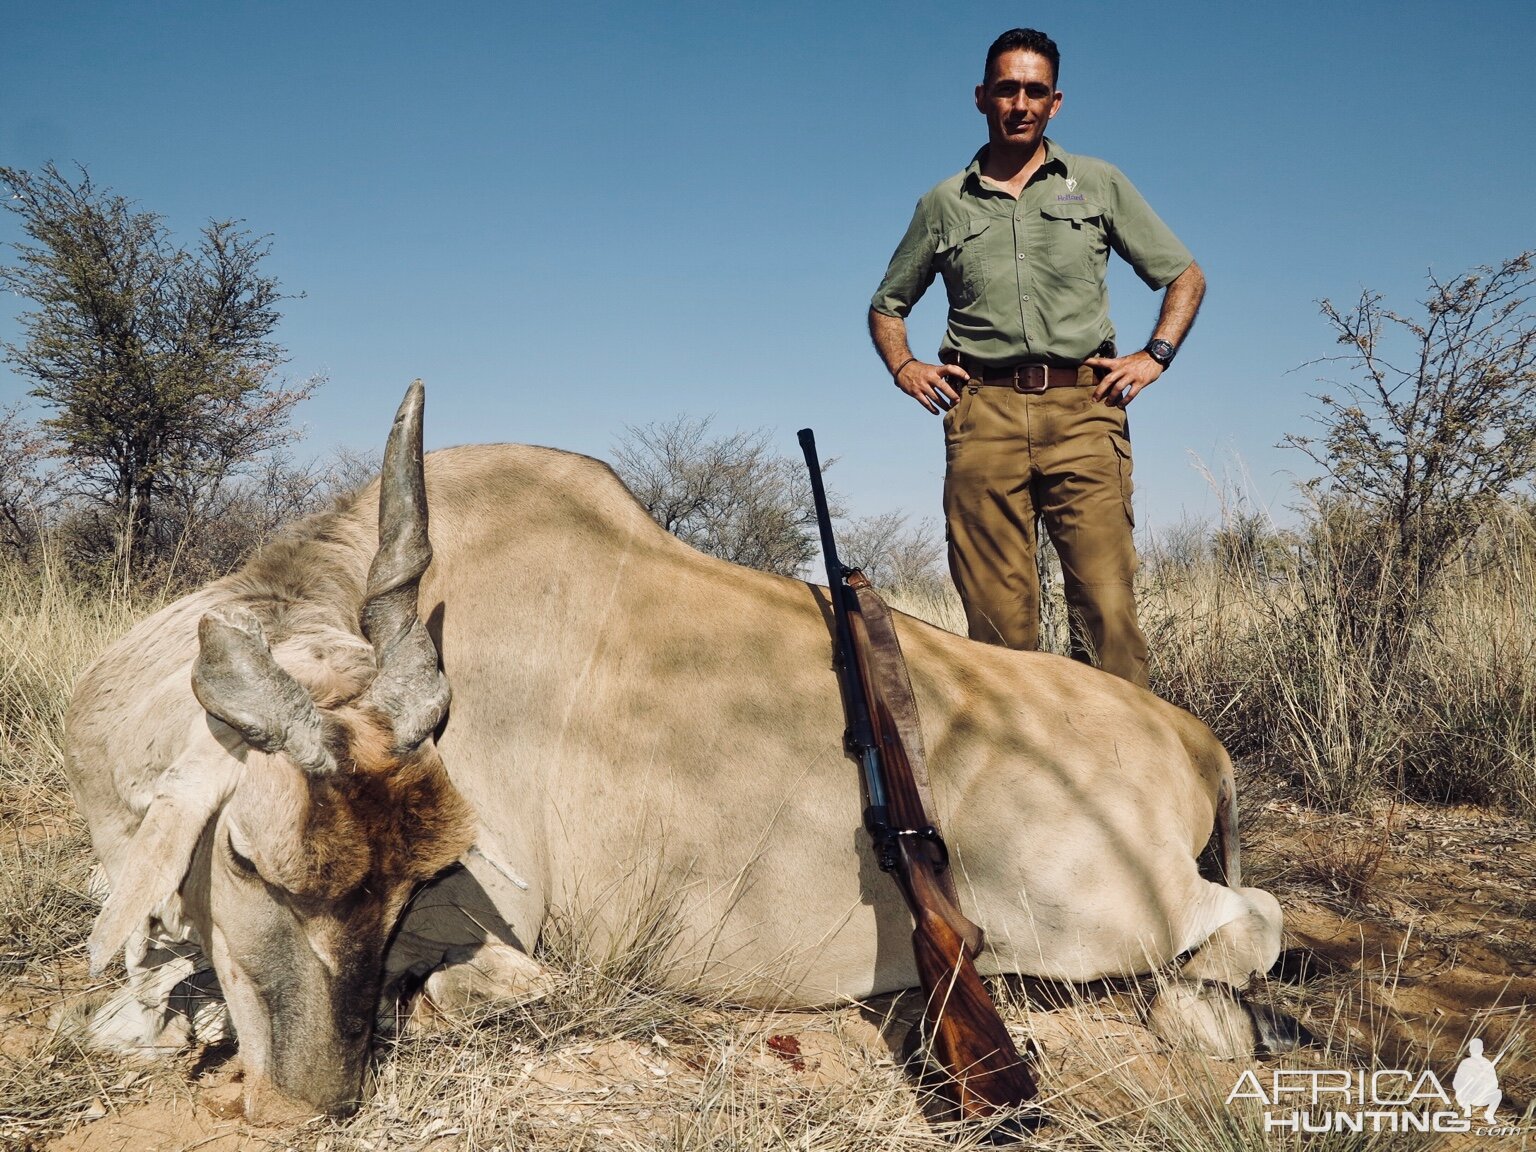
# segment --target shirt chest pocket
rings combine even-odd
[[[988,265],[985,234],[992,222],[982,217],[956,225],[939,234],[935,248],[935,263],[945,282],[947,294],[952,307],[964,307],[974,302],[981,296],[988,279]]]
[[[1108,241],[1103,207],[1090,200],[1050,203],[1040,210],[1041,249],[1046,255],[1048,268],[1061,277],[1098,281],[1103,278],[1107,261]]]

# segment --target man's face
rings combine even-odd
[[[1056,90],[1050,62],[1038,53],[1015,49],[997,57],[986,83],[975,89],[976,107],[987,118],[990,142],[1030,151],[1039,145],[1049,121],[1060,109],[1062,94]]]

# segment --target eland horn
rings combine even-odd
[[[419,745],[439,724],[449,703],[449,687],[438,667],[438,653],[418,614],[418,585],[432,558],[423,470],[422,425],[424,387],[418,379],[411,384],[396,414],[385,450],[380,486],[379,546],[371,564],[360,619],[362,633],[373,645],[378,672],[363,698],[393,721],[396,751],[408,751]]]

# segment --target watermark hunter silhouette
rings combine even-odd
[[[1498,1057],[1491,1060],[1483,1056],[1483,1042],[1479,1037],[1469,1040],[1469,1055],[1460,1062],[1453,1077],[1452,1086],[1457,1103],[1467,1115],[1480,1108],[1486,1108],[1486,1123],[1495,1124],[1495,1110],[1503,1098],[1495,1067]]]

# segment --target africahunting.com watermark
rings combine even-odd
[[[1321,1070],[1279,1069],[1242,1072],[1226,1099],[1228,1106],[1245,1099],[1263,1107],[1265,1130],[1294,1133],[1401,1133],[1405,1132],[1468,1133],[1491,1136],[1516,1135],[1524,1130],[1517,1124],[1500,1122],[1495,1112],[1502,1100],[1496,1066],[1503,1053],[1490,1059],[1484,1056],[1481,1039],[1472,1039],[1453,1077],[1449,1093],[1434,1071],[1337,1069]]]

